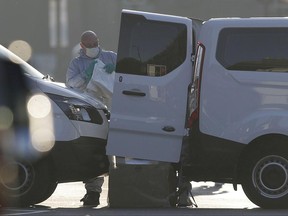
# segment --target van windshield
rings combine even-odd
[[[3,59],[4,58],[8,59],[14,62],[19,64],[22,68],[24,72],[25,75],[34,77],[35,78],[40,78],[40,79],[44,78],[44,75],[30,65],[19,57],[6,48],[0,45],[0,55]]]
[[[217,48],[216,57],[222,66],[229,70],[253,71],[270,72],[288,72],[288,28],[225,28],[220,33]]]

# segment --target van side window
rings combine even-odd
[[[226,28],[221,30],[217,44],[216,58],[222,66],[229,70],[253,71],[266,72],[288,72],[288,28]]]
[[[116,72],[119,73],[131,74],[149,76],[163,76],[169,73],[179,66],[185,61],[186,57],[187,30],[186,25],[174,23],[147,20],[145,17],[139,15],[123,14],[121,20],[122,24],[120,32],[117,59]]]

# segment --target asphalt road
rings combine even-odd
[[[246,216],[258,215],[273,216],[288,216],[288,210],[265,210],[259,208],[249,201],[242,190],[241,186],[238,187],[238,191],[234,191],[231,184],[217,185],[211,182],[203,182],[197,183],[193,182],[193,192],[198,208],[138,208],[134,209],[122,208],[109,208],[107,202],[108,178],[106,178],[101,196],[100,205],[95,208],[86,208],[81,206],[80,200],[85,192],[83,182],[59,184],[53,195],[45,201],[33,207],[23,209],[13,208],[5,208],[1,215],[12,216],[28,215],[35,216],[77,216],[113,216],[111,215],[124,216],[130,215],[137,216],[173,216],[186,216],[191,215],[212,216]]]

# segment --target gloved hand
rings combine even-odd
[[[103,69],[105,69],[106,73],[111,74],[114,70],[115,72],[115,65],[111,63],[109,63],[105,65]]]
[[[87,80],[90,80],[92,76],[95,64],[97,63],[97,60],[96,60],[92,62],[91,62],[89,66],[87,68],[84,73],[85,73],[85,76]]]

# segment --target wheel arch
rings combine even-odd
[[[239,158],[236,169],[236,181],[238,184],[241,180],[242,171],[243,171],[245,165],[245,161],[249,155],[253,154],[253,152],[258,151],[260,150],[258,149],[268,150],[272,148],[281,148],[285,145],[285,141],[288,148],[288,136],[286,135],[274,133],[272,134],[266,134],[261,136],[254,139],[249,143],[247,145],[242,151]],[[276,141],[275,145],[271,145],[271,142],[275,142]]]
[[[278,134],[267,134],[267,135],[259,137],[249,144],[243,151],[239,160],[237,171],[237,180],[242,186],[243,190],[248,198],[255,204],[262,208],[287,208],[288,194],[288,138],[286,135]]]

